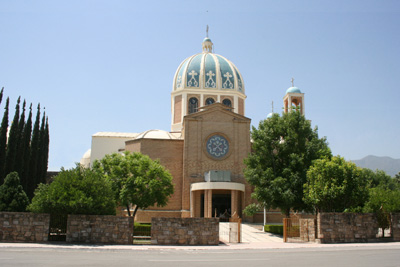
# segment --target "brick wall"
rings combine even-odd
[[[219,218],[159,218],[152,218],[152,225],[151,238],[152,244],[165,245],[218,245],[219,241]]]
[[[104,215],[68,215],[67,232],[67,236],[66,241],[70,243],[85,243],[120,244],[128,245],[133,243],[132,237],[133,231],[133,217],[120,217]]]
[[[16,212],[0,212],[0,242],[44,242],[48,241],[50,214],[40,214]]]
[[[397,214],[392,214],[391,218],[392,228],[393,241],[400,241],[400,213],[395,213]]]
[[[318,226],[317,237],[321,243],[333,243],[356,242],[363,242],[374,241],[378,232],[378,224],[374,214],[368,213],[369,214],[351,213],[319,213],[317,220]]]

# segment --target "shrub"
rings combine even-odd
[[[68,170],[62,169],[60,173],[56,176],[51,184],[40,184],[36,190],[31,205],[28,206],[28,210],[37,213],[74,214],[103,215],[115,215],[116,210],[115,207],[114,193],[111,187],[111,183],[102,176],[89,169],[85,169],[78,164],[75,168]]]
[[[283,235],[283,225],[265,225],[264,227],[264,231],[267,232],[280,235]]]
[[[17,212],[21,212],[25,211],[28,204],[29,204],[29,200],[20,183],[20,180],[17,172],[11,172],[5,177],[4,184],[0,186],[0,211]]]
[[[151,235],[151,224],[147,223],[134,223],[134,236],[147,236]]]

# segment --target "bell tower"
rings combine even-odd
[[[304,93],[301,92],[300,89],[294,86],[294,78],[292,78],[291,81],[292,85],[291,87],[287,89],[286,93],[283,99],[284,105],[284,112],[286,113],[293,110],[299,110],[303,116],[305,114],[304,97]]]

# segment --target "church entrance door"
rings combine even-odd
[[[221,222],[222,221],[229,221],[229,219],[231,215],[231,194],[213,194],[212,199],[212,212],[213,217],[219,217]]]

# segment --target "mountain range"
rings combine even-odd
[[[390,157],[381,157],[370,155],[358,160],[350,160],[353,162],[358,166],[364,168],[368,168],[374,171],[378,169],[384,171],[389,175],[393,177],[396,174],[400,172],[400,159],[394,159]]]

